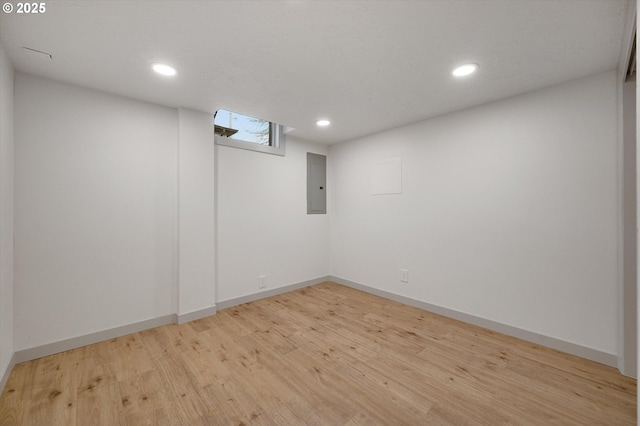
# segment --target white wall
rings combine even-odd
[[[211,113],[206,113],[180,108],[179,113],[179,279],[178,312],[182,319],[184,315],[215,307],[215,164],[213,130],[213,118]]]
[[[306,215],[306,152],[327,155],[327,146],[306,143],[287,136],[286,157],[216,145],[217,180],[218,290],[217,301],[225,301],[329,275],[329,215]],[[260,275],[267,275],[267,289],[258,290],[258,279]]]
[[[610,72],[393,130],[329,148],[288,137],[285,158],[220,146],[213,153],[205,127],[208,114],[165,108],[22,74],[16,75],[15,164],[15,351],[175,313],[187,313],[212,306],[210,277],[217,274],[218,287],[214,302],[232,300],[332,274],[358,283],[610,353],[616,353],[616,133],[615,72]],[[329,152],[329,215],[306,215],[306,152]],[[403,162],[403,195],[371,196],[371,163],[399,156]],[[410,284],[399,283],[399,268],[409,268]],[[257,276],[267,275],[267,289],[258,290]],[[2,144],[9,140],[10,126],[2,125]],[[217,251],[211,214],[217,213]],[[217,255],[218,270],[209,261]],[[8,86],[3,72],[2,90]],[[0,119],[10,121],[6,110]],[[215,200],[209,191],[216,186]]]
[[[330,171],[333,184],[331,226],[331,274],[350,281],[608,353],[616,355],[617,263],[617,186],[616,75],[613,71],[545,89],[330,147]],[[402,157],[403,194],[371,196],[371,163],[393,157]],[[409,284],[400,283],[399,268],[409,269]]]
[[[623,317],[619,324],[619,346],[620,358],[619,369],[625,374],[637,378],[637,308],[636,304],[637,294],[637,230],[636,163],[636,83],[635,78],[633,80],[622,84],[622,127],[623,135],[622,158],[622,221],[623,230],[621,239],[623,255],[621,260],[623,264],[622,273],[623,286],[619,295],[621,308],[618,314]]]
[[[177,111],[171,109],[17,73],[15,92],[15,351],[175,313],[177,306]]]
[[[14,289],[13,260],[14,255],[13,242],[14,227],[13,222],[13,199],[14,137],[13,113],[14,91],[14,74],[12,66],[1,44],[0,46],[0,379],[1,381],[9,365],[14,351],[13,338],[13,293]]]

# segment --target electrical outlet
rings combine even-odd
[[[407,269],[400,269],[400,281],[404,283],[408,283],[409,282],[408,271]]]
[[[260,289],[266,288],[266,280],[267,276],[266,275],[262,275],[258,277],[259,290]]]

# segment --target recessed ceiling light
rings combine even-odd
[[[324,127],[329,126],[331,124],[329,120],[323,119],[316,121],[317,126]]]
[[[469,75],[473,73],[477,70],[478,66],[478,64],[472,63],[468,63],[470,64],[465,64],[458,67],[453,70],[452,74],[457,77],[460,77]]]
[[[158,63],[154,63],[152,66],[153,70],[158,73],[165,76],[172,76],[176,75],[177,71],[172,67],[165,64]]]

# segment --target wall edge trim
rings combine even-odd
[[[182,324],[204,318],[210,316],[217,314],[217,306],[213,304],[213,306],[186,313],[177,315],[177,324]]]
[[[14,355],[16,364],[37,359],[43,357],[93,344],[161,326],[176,323],[177,319],[177,314],[171,314],[130,324],[109,329],[81,336],[71,338],[43,345],[17,351]]]
[[[329,281],[421,309],[524,340],[616,368],[618,361],[618,357],[612,354],[501,323],[424,302],[404,296],[371,287],[353,281],[329,275],[321,277],[219,302],[211,307],[180,315],[172,314],[77,337],[17,351],[13,355],[0,381],[0,389],[4,390],[10,374],[16,364],[115,338],[165,325],[177,323],[181,324],[215,314],[219,310],[277,295]]]
[[[318,284],[323,282],[330,281],[332,277],[328,276],[324,276],[313,279],[279,287],[260,292],[225,300],[217,302],[217,305],[220,310],[246,303],[277,295]]]
[[[618,357],[614,354],[608,353],[591,348],[505,324],[450,309],[375,288],[335,276],[329,276],[327,280],[388,299],[440,315],[513,337],[593,361],[616,368],[618,364]]]
[[[17,364],[16,359],[16,355],[14,352],[1,379],[0,380],[0,394],[3,392],[6,385],[8,381],[8,379],[12,371],[14,366]]]

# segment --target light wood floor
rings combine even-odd
[[[540,424],[615,425],[636,424],[636,380],[624,377],[612,368],[449,319],[332,283],[326,283],[220,311],[217,315],[182,325],[170,325],[16,365],[0,399],[0,425],[214,425],[270,424],[289,425],[314,424],[457,425]]]

